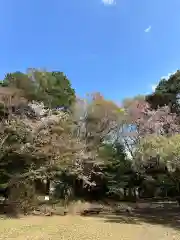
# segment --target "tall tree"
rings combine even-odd
[[[180,138],[180,134],[175,134],[169,137],[165,136],[158,136],[154,134],[147,136],[141,140],[138,148],[136,154],[137,165],[148,173],[152,175],[161,186],[164,184],[164,175],[171,185],[174,184],[176,190],[176,194],[180,197],[180,179],[179,175],[180,171],[180,146],[179,142]],[[167,181],[166,184],[168,186]],[[161,180],[160,178],[161,175]],[[162,178],[163,175],[163,180]]]
[[[165,164],[169,170],[174,171],[177,169],[180,169],[180,143],[179,145],[180,134],[175,134],[169,137],[160,135],[153,134],[147,136],[143,139],[141,139],[140,144],[138,148],[137,155],[139,160],[146,162],[147,161],[151,161],[152,159],[156,159],[158,160],[158,164]]]
[[[43,102],[47,107],[51,107],[53,108],[57,107],[69,109],[72,105],[75,100],[75,91],[71,86],[70,82],[63,72],[52,72],[42,71],[35,69],[29,69],[27,74],[20,72],[8,73],[5,77],[4,81],[1,84],[1,86],[12,87],[23,90],[24,94],[24,97],[30,101],[34,100]]]
[[[80,132],[82,138],[86,140],[87,150],[91,151],[93,148],[95,152],[104,141],[109,141],[113,139],[117,129],[120,119],[122,112],[121,108],[111,101],[106,100],[105,98],[98,93],[94,93],[96,94],[89,95],[91,96],[87,99],[83,101],[79,101],[75,107],[75,113],[77,121],[79,128],[79,134]]]
[[[180,85],[180,72],[179,70],[174,73],[167,79],[161,79],[155,90],[156,91],[152,94],[147,96],[146,99],[150,104],[152,108],[156,109],[159,107],[166,106],[164,105],[170,106],[172,112],[179,112],[179,103]]]
[[[132,174],[133,176],[132,162],[127,158],[125,150],[123,145],[116,141],[113,143],[109,143],[103,144],[101,148],[99,149],[99,153],[100,157],[104,160],[104,166],[103,171],[104,177],[108,190],[108,194],[117,196],[119,197],[123,195],[123,190],[128,187],[129,184],[131,180]]]
[[[73,134],[74,124],[71,118],[71,115],[62,111],[56,111],[54,112],[50,109],[44,109],[43,113],[39,114],[38,118],[33,119],[23,115],[19,116],[12,114],[10,120],[1,121],[1,147],[0,164],[1,168],[0,175],[0,183],[7,184],[11,190],[13,185],[18,185],[21,189],[23,182],[31,181],[31,186],[35,180],[40,179],[40,180],[47,179],[48,183],[50,179],[59,179],[62,173],[65,171],[71,176],[73,176],[82,181],[87,185],[91,185],[91,180],[89,176],[90,169],[85,168],[85,160],[83,157],[82,153],[84,149],[84,144],[77,136]],[[16,194],[18,189],[16,187]],[[34,108],[34,105],[30,106]],[[19,196],[15,194],[17,198]]]
[[[124,140],[126,146],[132,157],[134,157],[134,151],[139,143],[141,139],[150,134],[155,133],[159,135],[171,135],[180,131],[177,115],[175,113],[171,113],[170,108],[167,106],[160,108],[156,110],[152,110],[150,106],[146,101],[142,99],[135,100],[130,101],[124,108],[125,112],[123,123],[120,130],[121,136]]]
[[[89,175],[94,179],[97,175],[99,176],[103,174],[102,170],[104,165],[104,160],[99,154],[99,148],[106,142],[114,141],[114,138],[122,111],[117,105],[112,102],[107,100],[102,96],[98,92],[90,95],[85,99],[79,99],[76,103],[74,107],[74,117],[77,127],[75,130],[76,133],[85,144],[85,148],[83,153],[86,159],[84,167],[90,170]]]

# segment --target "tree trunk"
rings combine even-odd
[[[49,196],[50,192],[50,180],[48,178],[46,184],[45,194]]]

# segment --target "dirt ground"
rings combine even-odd
[[[18,219],[0,219],[0,239],[5,240],[5,239],[12,240],[10,239],[23,240],[36,240],[57,240],[55,239],[62,240],[138,240],[142,238],[145,240],[180,240],[180,230],[164,225],[158,224],[154,224],[146,223],[139,221],[136,222],[110,221],[105,217],[91,217],[71,216],[59,217],[61,216],[45,217],[29,217],[25,217]],[[118,216],[109,216],[109,219],[114,219],[118,218]]]

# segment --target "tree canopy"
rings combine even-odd
[[[76,97],[74,89],[71,86],[70,82],[63,72],[59,72],[51,71],[53,72],[42,71],[35,69],[29,69],[26,73],[18,72],[10,73],[6,74],[5,79],[1,82],[1,86],[12,87],[22,90],[25,98],[30,101],[34,100],[39,102],[43,102],[45,106],[53,108],[64,108],[69,109],[74,102]]]
[[[157,189],[162,187],[164,196],[180,195],[180,180],[179,176],[180,168],[180,147],[179,143],[180,133],[180,119],[178,107],[179,81],[180,72],[178,71],[167,80],[161,80],[154,93],[150,96],[136,96],[131,99],[125,99],[120,106],[104,97],[101,93],[91,93],[85,99],[78,98],[67,77],[61,72],[51,72],[34,69],[29,69],[27,73],[17,72],[7,74],[1,84],[0,101],[2,106],[0,124],[0,168],[0,185],[10,189],[9,199],[23,202],[22,198],[26,201],[34,198],[37,194],[37,182],[43,190],[42,183],[46,182],[46,193],[53,197],[71,193],[76,197],[96,199],[105,198],[130,200],[148,196],[152,197],[157,195]],[[54,183],[59,194],[50,193],[50,183]],[[170,187],[174,189],[172,194]]]
[[[170,75],[168,79],[161,79],[155,90],[156,91],[152,94],[147,96],[146,99],[154,109],[157,109],[158,106],[163,106],[167,105],[170,106],[171,110],[172,111],[179,112],[179,103],[180,85],[180,72],[178,69],[176,72],[171,75]]]

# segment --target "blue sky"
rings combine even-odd
[[[180,67],[180,13],[179,15],[180,4],[180,0],[116,0],[116,3],[111,0],[91,0],[1,0],[0,5],[0,28],[1,32],[0,45],[0,77],[3,78],[3,75],[7,72],[19,70],[25,71],[26,67],[32,67],[45,68],[49,70],[59,70],[65,72],[71,81],[79,96],[84,96],[87,92],[100,91],[104,96],[117,102],[121,101],[125,97],[151,92],[151,85],[155,84],[161,77],[175,70]]]

